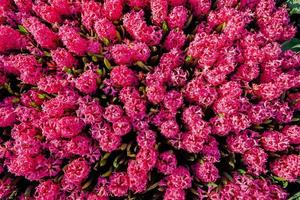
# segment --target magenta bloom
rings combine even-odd
[[[102,18],[103,14],[103,8],[101,4],[97,2],[91,1],[84,1],[81,3],[81,7],[85,9],[82,9],[81,18],[82,23],[87,29],[91,29],[95,23],[99,18]]]
[[[130,35],[138,41],[143,42],[151,46],[159,44],[160,41],[162,37],[162,32],[158,27],[154,26],[148,26],[145,21],[144,18],[144,13],[142,10],[137,12],[133,11],[124,15],[123,20],[124,28],[128,31]],[[167,10],[162,11],[166,13]]]
[[[180,132],[179,127],[176,121],[173,119],[174,120],[170,120],[163,122],[165,123],[162,123],[160,127],[161,133],[163,135],[168,138],[172,138],[176,137],[179,133]]]
[[[137,161],[142,165],[145,170],[150,171],[155,165],[157,161],[158,154],[157,150],[150,146],[149,147],[145,147],[141,148],[136,157]]]
[[[148,180],[147,176],[148,177],[147,171],[143,166],[141,162],[134,160],[130,160],[132,161],[129,161],[127,170],[129,181],[129,186],[130,190],[137,192],[144,192],[146,189]]]
[[[0,194],[0,198],[5,198],[9,196],[12,192],[14,188],[14,186],[12,184],[12,179],[9,178],[5,180],[0,180],[0,190],[1,188],[0,192],[1,190]]]
[[[213,163],[208,162],[204,162],[202,163],[198,163],[194,166],[194,170],[197,178],[199,178],[202,182],[206,183],[210,182],[214,182],[219,178],[219,174],[218,170],[214,165]]]
[[[174,48],[181,49],[183,46],[185,42],[186,38],[186,37],[183,31],[181,31],[171,30],[166,39],[164,45],[167,50],[170,50]]]
[[[207,14],[209,12],[211,4],[210,0],[203,0],[199,1],[195,0],[188,0],[189,4],[191,5],[193,9],[192,9],[194,14],[197,16],[199,16]]]
[[[57,123],[57,129],[59,133],[60,131],[61,136],[66,138],[70,138],[75,136],[79,134],[83,128],[84,126],[84,124],[82,120],[76,117],[68,116],[64,117],[62,117]]]
[[[112,126],[113,130],[115,135],[122,136],[127,134],[131,131],[132,127],[131,123],[129,119],[130,118],[125,117],[121,117],[121,118],[115,121],[114,122]]]
[[[167,179],[168,179],[167,183],[168,187],[182,189],[186,189],[191,187],[191,183],[192,179],[188,170],[185,168],[181,166],[177,168],[169,175]]]
[[[152,16],[152,20],[154,24],[159,26],[167,17],[168,11],[168,1],[166,0],[152,0],[151,2],[150,0],[150,5]]]
[[[115,27],[112,22],[105,18],[98,19],[94,26],[96,32],[98,36],[101,40],[107,39],[111,41],[114,41],[116,39],[117,35],[117,31]]]
[[[65,181],[70,184],[78,186],[82,183],[81,182],[87,178],[90,171],[90,167],[88,163],[88,162],[83,159],[79,158],[79,159],[74,160],[66,166],[64,177]]]
[[[121,106],[117,105],[114,105],[113,104],[109,105],[109,106],[105,108],[104,118],[110,122],[115,122],[120,119],[123,115],[124,111]]]
[[[51,49],[55,49],[57,46],[58,36],[44,24],[34,17],[31,17],[24,19],[23,22],[24,27],[31,33],[38,44],[42,46],[40,47]]]
[[[300,126],[296,125],[292,125],[290,126],[285,126],[282,131],[282,133],[288,137],[291,144],[300,144]]]
[[[209,137],[205,143],[201,151],[201,152],[204,156],[204,160],[209,162],[214,163],[219,162],[221,157],[221,153],[219,149],[219,144],[215,138],[213,137]]]
[[[198,134],[196,134],[189,132],[184,132],[182,136],[182,142],[183,148],[187,151],[191,153],[199,153],[202,149],[206,138]]]
[[[173,112],[175,111],[182,106],[183,102],[182,94],[181,93],[174,90],[172,90],[166,93],[168,94],[165,95],[164,102],[164,106],[169,110]]]
[[[131,8],[137,7],[142,8],[146,6],[147,6],[147,5],[149,2],[149,0],[132,0],[128,2],[129,6],[133,7]]]
[[[92,94],[96,92],[97,88],[97,82],[98,82],[100,78],[99,75],[92,70],[87,70],[89,71],[86,71],[77,78],[75,82],[75,87],[80,91],[86,94]]]
[[[53,76],[49,75],[51,76],[46,76],[41,78],[37,84],[38,88],[41,90],[47,92],[45,93],[53,94],[57,93],[62,90],[62,88],[66,86],[67,85],[67,81],[62,79],[61,77],[57,77]]]
[[[193,80],[186,85],[185,94],[185,96],[190,100],[199,103],[200,105],[207,106],[211,105],[216,99],[218,94],[217,93],[216,89],[210,86],[206,85],[204,85],[202,81],[198,78]]]
[[[121,15],[122,15],[123,5],[123,1],[121,0],[105,0],[103,5],[103,9],[105,17],[107,17],[109,20],[114,21],[120,19]]]
[[[70,52],[65,49],[61,48],[57,48],[57,49],[51,51],[51,55],[53,60],[56,64],[59,70],[63,70],[65,68],[69,68],[76,67],[77,62],[76,60]]]
[[[88,52],[95,53],[101,52],[100,51],[101,47],[99,46],[92,46],[95,45],[95,42],[86,39],[80,36],[80,34],[78,30],[70,26],[66,25],[65,25],[59,28],[59,35],[64,44],[69,50],[69,51],[78,55],[82,55]]]
[[[105,133],[101,134],[100,138],[98,139],[101,150],[108,152],[111,152],[117,149],[121,144],[121,137],[116,135],[112,132],[103,132]]]
[[[248,171],[253,174],[258,176],[259,174],[267,172],[266,171],[266,164],[268,155],[264,151],[263,149],[259,148],[252,148],[248,150],[247,150],[243,156],[244,163],[248,166],[247,167]]]
[[[227,143],[229,150],[230,150],[237,153],[243,153],[252,148],[258,146],[258,142],[257,137],[258,137],[258,133],[251,131],[245,130],[247,131],[243,131],[238,134],[232,135],[227,138]]]
[[[162,173],[166,174],[171,174],[177,167],[177,160],[175,156],[172,152],[164,152],[160,154],[156,164],[157,169]]]
[[[149,147],[153,147],[155,145],[156,141],[156,133],[153,131],[149,130],[145,130],[145,131],[140,132],[137,137],[137,142],[140,147],[145,147],[145,148]]]
[[[110,176],[109,180],[109,184],[108,186],[109,192],[113,194],[113,195],[118,197],[123,196],[127,193],[129,186],[128,175],[125,173],[119,172],[121,173],[115,173],[111,176]]]
[[[168,24],[170,27],[170,28],[174,29],[176,28],[183,29],[184,26],[187,20],[188,14],[188,13],[187,9],[183,6],[177,6],[173,8],[169,14],[168,18],[167,19]],[[180,3],[179,1],[178,3]],[[175,4],[175,1],[174,2]]]
[[[17,6],[19,10],[19,11],[24,12],[25,12],[25,13],[30,11],[32,8],[33,3],[32,0],[14,0],[14,1]]]
[[[128,86],[132,86],[136,85],[137,81],[137,78],[134,71],[123,65],[121,65],[113,68],[110,74],[110,77],[112,81],[114,86],[124,87]]]
[[[1,107],[0,110],[0,127],[5,127],[12,126],[14,123],[16,119],[16,115],[13,108],[8,106],[6,107]]]
[[[33,5],[32,9],[36,14],[49,23],[54,23],[61,22],[62,20],[61,15],[58,10],[54,7],[47,4],[41,1],[37,2],[39,3]]]
[[[39,184],[36,189],[35,194],[35,198],[38,199],[48,200],[49,199],[55,199],[59,198],[61,194],[60,191],[59,185],[54,183],[50,180],[48,180]]]
[[[23,36],[16,30],[15,30],[8,26],[2,25],[0,27],[1,28],[0,39],[0,52],[3,53],[9,50],[18,49],[24,48],[26,46],[27,42],[27,41],[24,36]],[[10,40],[9,38],[14,38],[14,40]]]
[[[92,145],[91,146],[92,142],[91,139],[82,135],[78,135],[70,139],[66,145],[66,150],[72,154],[79,155],[85,155],[89,154],[89,149],[90,149]]]
[[[290,155],[286,155],[281,157],[273,162],[270,167],[272,172],[277,176],[282,178],[291,182],[295,182],[297,178],[300,174],[299,165],[300,159],[299,155],[292,154]]]
[[[281,188],[267,180],[261,179],[256,179],[249,177],[251,176],[244,175],[234,174],[233,180],[232,180],[224,186],[219,194],[222,198],[235,198],[233,197],[245,198],[248,196],[253,196],[256,198],[264,198],[269,199],[267,198],[278,199],[286,199],[287,197],[287,193]]]
[[[156,85],[152,85],[148,87],[147,88],[147,96],[149,101],[155,104],[162,102],[164,98],[166,91],[165,87],[163,85],[157,84]]]
[[[287,136],[277,131],[267,131],[262,134],[261,141],[263,148],[268,151],[274,152],[278,151],[282,151],[288,148],[289,146],[289,140]]]
[[[171,188],[167,188],[164,196],[164,200],[184,200],[185,198],[185,191],[183,189],[170,187]]]
[[[148,61],[147,60],[150,56],[150,50],[148,46],[144,43],[140,42],[133,42],[135,43],[117,44],[113,46],[112,45],[111,52],[112,56],[115,62],[120,65],[125,65],[134,63],[138,61],[144,62]]]

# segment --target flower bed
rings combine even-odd
[[[253,0],[106,0],[102,1],[36,0],[1,0],[0,5],[0,199],[28,199],[47,200],[66,199],[93,200],[116,199],[171,200],[218,199],[222,200],[237,199],[286,199],[295,200],[300,198],[300,39],[300,4],[295,1]]]

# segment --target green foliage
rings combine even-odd
[[[290,8],[290,13],[291,15],[296,14],[300,14],[300,0],[287,0],[288,7]]]
[[[18,25],[18,29],[20,33],[24,34],[28,34],[29,33],[25,27],[21,25]]]
[[[300,52],[300,39],[294,38],[290,40],[285,42],[282,44],[282,48],[284,51],[288,50],[292,50],[296,52]]]
[[[300,192],[297,193],[288,199],[289,200],[299,200],[300,198]]]

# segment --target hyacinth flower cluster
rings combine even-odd
[[[0,199],[41,200],[74,199],[85,200],[132,199],[183,200],[206,199],[219,200],[242,199],[280,200],[300,198],[300,59],[299,48],[285,48],[284,44],[299,41],[299,25],[294,19],[299,17],[296,11],[290,16],[287,2],[269,0],[79,0],[0,0]]]

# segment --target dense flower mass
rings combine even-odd
[[[220,200],[245,199],[272,200],[299,199],[300,183],[300,69],[299,38],[300,20],[299,4],[291,5],[294,1],[256,0],[53,0],[0,0],[0,199],[57,200],[71,199],[82,200],[132,199],[175,200]]]

